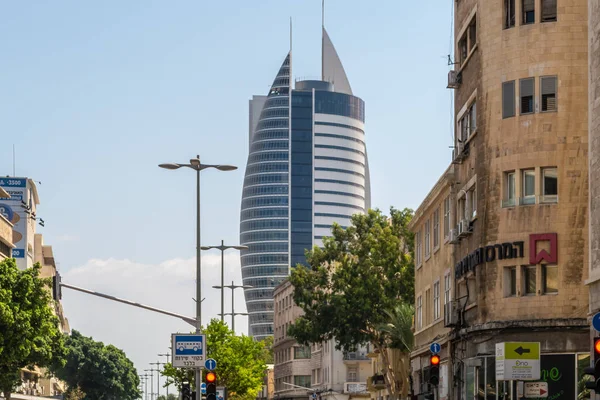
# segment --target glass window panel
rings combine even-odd
[[[545,168],[543,171],[543,195],[546,196],[554,195],[558,195],[557,178],[557,168]]]
[[[524,171],[523,172],[523,196],[525,197],[530,196],[534,196],[535,194],[535,171],[533,170],[526,170]]]
[[[557,0],[542,0],[542,5],[541,3],[542,11],[541,22],[551,22],[557,20]]]
[[[514,199],[515,197],[515,174],[513,173],[508,173],[507,176],[507,199]]]
[[[543,287],[544,293],[558,293],[558,266],[554,265],[550,266],[548,265],[542,265],[542,273]]]
[[[524,277],[525,293],[528,295],[536,295],[536,266],[528,266],[524,268]]]
[[[485,393],[486,397],[486,400],[496,400],[496,386],[495,363],[495,357],[485,357],[486,373],[486,389]]]

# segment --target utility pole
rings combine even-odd
[[[160,362],[157,361],[156,363],[148,363],[151,365],[156,365],[157,379],[157,398],[160,394]]]
[[[151,383],[150,386],[150,400],[153,400],[153,397],[154,393],[152,393],[153,387],[153,376],[152,372],[156,371],[155,370],[151,368],[152,369],[146,369],[143,371],[150,372],[150,375],[149,373]]]

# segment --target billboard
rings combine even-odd
[[[27,178],[4,177],[0,179],[0,185],[11,197],[7,199],[0,199],[0,213],[13,224],[13,233],[12,242],[15,246],[12,251],[12,256],[16,259],[19,269],[26,269],[28,265],[27,258],[28,239],[27,235],[28,221],[27,207],[32,210],[35,206],[31,204],[33,200],[29,193]]]

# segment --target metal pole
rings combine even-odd
[[[157,360],[157,371],[156,369],[157,375],[157,400],[160,395],[160,374],[159,363]]]
[[[234,303],[234,291],[235,293],[234,281],[232,281],[232,320],[232,330],[235,336],[235,320]]]
[[[222,240],[221,243],[221,321],[224,321],[224,250],[225,252],[224,240]]]
[[[196,296],[196,333],[200,333],[202,324],[201,317],[201,303],[202,298],[201,289],[201,239],[200,216],[200,175],[201,167],[200,156],[196,155],[199,161],[199,165],[197,171],[197,214],[196,241],[197,247],[196,252],[197,264],[196,279],[197,277],[196,288],[197,293]],[[201,383],[201,369],[199,368],[195,371],[196,393],[196,400],[201,400],[201,393],[200,389]]]

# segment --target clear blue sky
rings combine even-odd
[[[2,57],[0,85],[0,175],[12,174],[12,144],[17,146],[17,174],[41,181],[39,215],[46,220],[45,241],[53,245],[62,273],[87,265],[93,260],[127,260],[145,265],[155,265],[176,259],[190,259],[194,254],[194,182],[191,170],[163,171],[156,166],[163,162],[184,162],[198,153],[206,163],[230,163],[241,167],[235,172],[205,171],[202,186],[203,245],[238,242],[240,201],[248,139],[248,100],[254,94],[266,94],[289,48],[289,20],[292,16],[294,41],[293,64],[295,77],[316,77],[320,72],[321,0],[145,1],[25,1],[0,3],[0,53]],[[388,1],[326,0],[326,27],[343,63],[354,92],[366,102],[366,129],[371,171],[373,206],[388,210],[389,206],[416,208],[449,163],[451,154],[451,91],[446,88],[453,1],[418,2]],[[72,327],[89,335],[111,338],[97,326],[77,326],[78,317],[71,316]],[[74,294],[65,295],[65,310],[74,309]],[[77,296],[78,303],[92,300]]]

